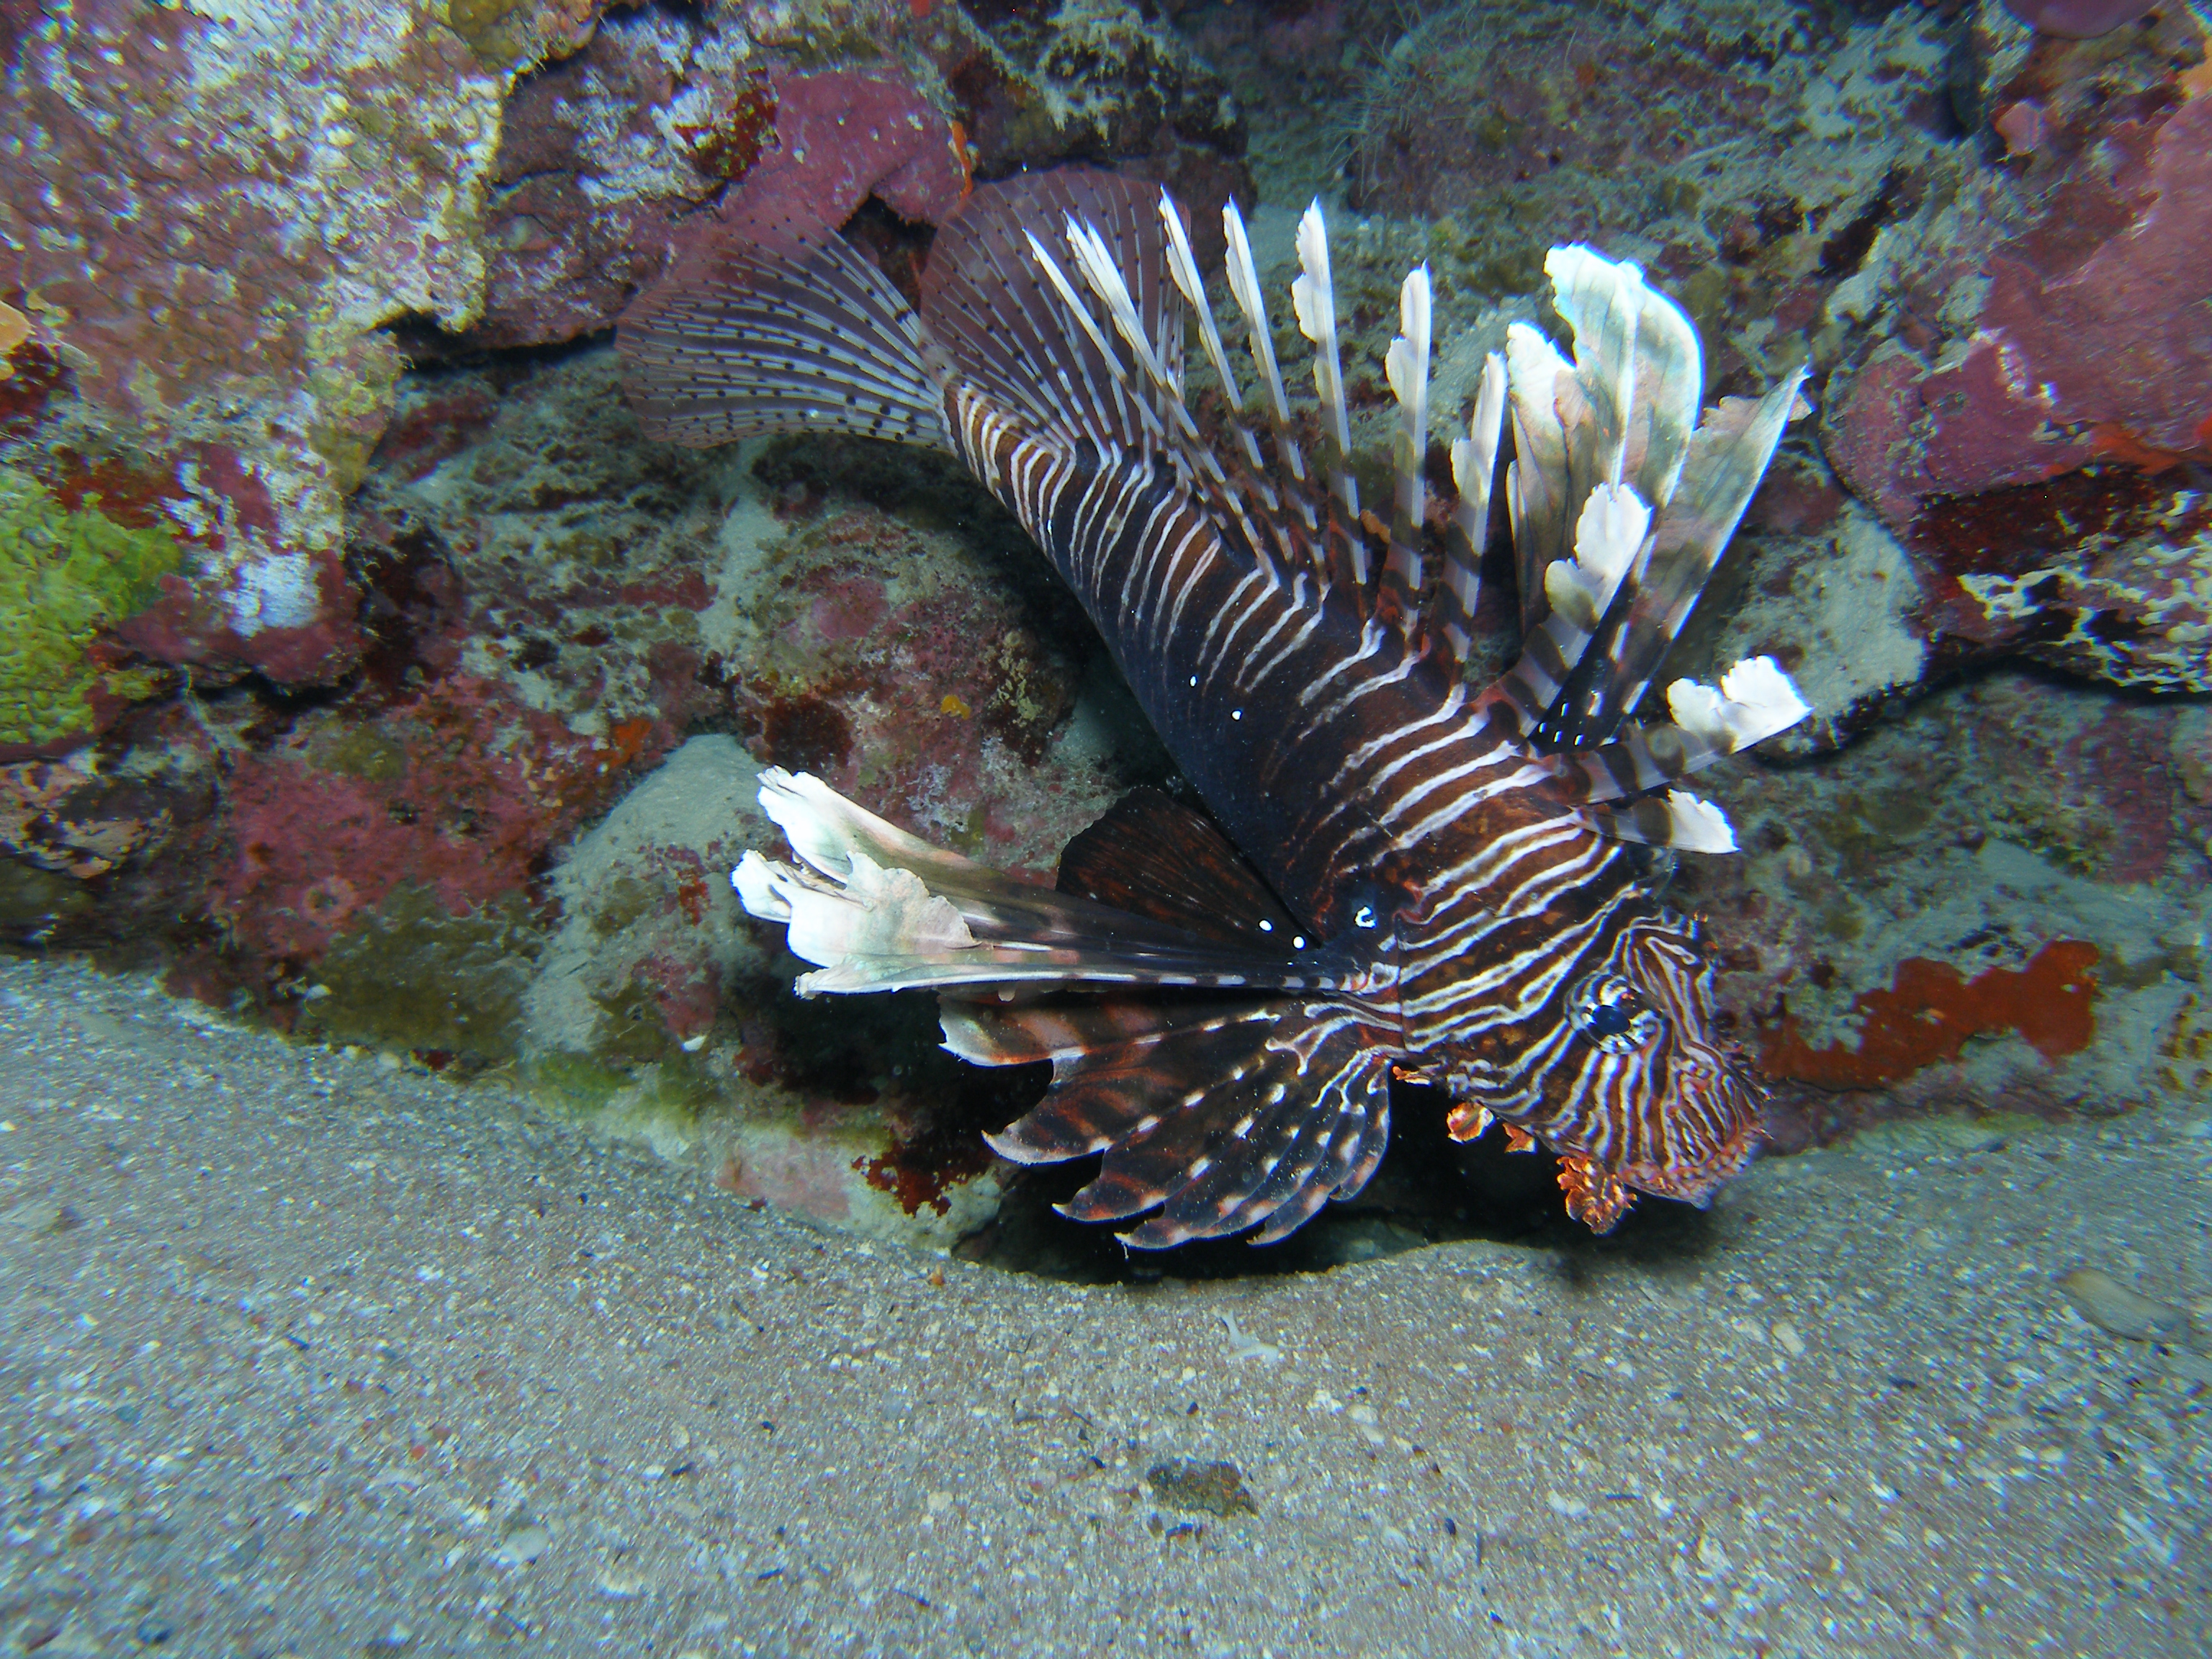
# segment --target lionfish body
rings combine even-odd
[[[750,224],[679,270],[624,319],[621,339],[633,402],[667,436],[704,444],[765,430],[839,430],[948,447],[1024,526],[1084,603],[1129,684],[1212,817],[1139,791],[1068,847],[1055,890],[1019,882],[895,830],[803,774],[764,773],[763,803],[792,842],[796,866],[749,854],[732,878],[749,911],[787,924],[805,994],[937,987],[949,1048],[980,1064],[1054,1063],[1044,1100],[992,1142],[1024,1163],[1105,1154],[1097,1177],[1063,1209],[1083,1220],[1150,1216],[1124,1237],[1140,1249],[1241,1231],[1273,1241],[1367,1182],[1386,1146],[1392,1073],[1444,1085],[1460,1139],[1501,1121],[1516,1144],[1555,1150],[1571,1210],[1601,1231],[1643,1191],[1702,1202],[1754,1152],[1759,1091],[1743,1059],[1711,1033],[1710,975],[1692,924],[1658,903],[1652,847],[1731,849],[1725,819],[1672,783],[1801,718],[1806,708],[1766,659],[1667,691],[1674,721],[1637,726],[1631,718],[1770,459],[1796,386],[1700,416],[1695,332],[1635,271],[1581,249],[1556,250],[1548,269],[1577,343],[1572,363],[1525,326],[1489,364],[1471,422],[1450,447],[1459,500],[1431,514],[1425,491],[1430,309],[1425,271],[1409,276],[1387,369],[1401,411],[1388,521],[1358,503],[1319,210],[1303,225],[1293,306],[1313,351],[1317,410],[1291,406],[1241,220],[1227,209],[1228,279],[1258,386],[1243,396],[1173,204],[1107,176],[1073,171],[981,189],[932,250],[918,313],[842,240]],[[1497,455],[1510,417],[1517,459],[1504,472],[1527,634],[1521,661],[1487,689],[1463,678]],[[1184,398],[1184,351],[1194,326],[1231,413],[1202,433]]]

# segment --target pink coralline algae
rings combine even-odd
[[[556,719],[520,707],[495,685],[459,673],[372,724],[240,759],[228,779],[229,854],[215,870],[213,909],[251,955],[306,963],[319,959],[340,934],[405,883],[423,889],[456,916],[526,888],[548,848],[573,830],[620,759],[608,742],[575,734]]]
[[[893,817],[1006,863],[1048,870],[1061,842],[1106,803],[1086,788],[1040,778],[1036,770],[1073,700],[1074,668],[1029,630],[1006,597],[942,573],[949,561],[929,540],[874,510],[852,503],[793,532],[775,589],[756,603],[764,634],[726,687],[732,715],[749,749],[762,761],[817,774],[836,787],[864,789]]]
[[[1595,181],[1577,199],[1549,180],[1543,234],[1559,238],[1589,234],[1609,216],[1602,183],[1681,160],[1694,149],[1764,135],[1771,110],[1794,89],[1771,66],[1792,57],[1790,9],[1777,8],[1763,37],[1707,35],[1693,9],[1670,26],[1656,26],[1644,7],[1589,3],[1576,7],[1571,30],[1547,9],[1511,4],[1436,10],[1385,64],[1362,95],[1351,166],[1354,203],[1370,211],[1440,215],[1462,211],[1554,173]]]
[[[1972,331],[1935,360],[1899,339],[1882,344],[1832,398],[1824,448],[1846,484],[1880,514],[1922,565],[1938,634],[1973,646],[2016,647],[2097,677],[2158,689],[2212,689],[2203,643],[2212,617],[2212,505],[2197,485],[2212,452],[2212,69],[2201,63],[2163,93],[2112,118],[2059,134],[2066,158],[2032,222],[1966,272],[1982,294]]]
[[[2141,0],[2004,0],[2008,10],[2041,32],[2065,39],[2087,39],[2108,33],[2141,18],[2154,8]]]
[[[2195,453],[2212,440],[2212,98],[2199,93],[2165,118],[2124,127],[2104,149],[2113,167],[2072,169],[2034,226],[1996,250],[1981,267],[1989,286],[1977,327],[1957,362],[1928,371],[1900,347],[1881,355],[1850,391],[1841,459],[1865,495],[1894,514],[1911,497],[1966,493],[2049,478],[2106,453],[2124,459]]]
[[[588,30],[589,8],[567,3],[501,7],[500,68],[428,9],[344,0],[202,11],[86,0],[14,35],[0,106],[0,157],[11,185],[0,197],[0,294],[27,317],[76,397],[58,401],[45,430],[26,434],[31,470],[67,483],[73,466],[58,443],[167,477],[161,510],[199,556],[191,596],[159,633],[189,661],[258,669],[279,680],[325,680],[350,664],[341,633],[356,597],[335,573],[343,504],[380,432],[401,362],[384,325],[411,315],[462,329],[474,320],[483,286],[476,222],[515,66]]]
[[[652,8],[609,17],[584,51],[520,85],[507,112],[485,230],[489,294],[476,338],[493,346],[559,341],[608,326],[630,298],[659,274],[682,226],[713,210],[788,210],[816,226],[840,226],[872,193],[907,221],[933,225],[957,204],[966,182],[964,160],[951,124],[896,68],[801,71],[764,63],[744,35]]]

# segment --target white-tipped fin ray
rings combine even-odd
[[[1246,321],[1249,349],[1261,380],[1270,419],[1284,462],[1295,479],[1305,477],[1303,456],[1288,433],[1289,416],[1287,397],[1274,351],[1263,296],[1243,216],[1232,198],[1223,206],[1223,221],[1227,246],[1226,274],[1231,295]]]
[[[1741,660],[1723,675],[1718,690],[1693,680],[1678,679],[1668,687],[1668,702],[1676,725],[1725,754],[1742,750],[1796,724],[1812,712],[1790,679],[1769,656]]]
[[[762,809],[782,830],[801,863],[795,866],[749,851],[732,874],[732,885],[748,914],[787,926],[792,951],[817,967],[796,983],[803,996],[918,988],[1121,988],[1164,984],[1197,988],[1311,990],[1327,988],[1328,977],[1290,958],[1207,940],[1183,928],[1014,878],[900,830],[838,794],[817,777],[769,767],[759,776]]]
[[[1464,663],[1471,653],[1473,626],[1481,593],[1481,566],[1486,549],[1498,456],[1506,417],[1507,369],[1504,354],[1492,351],[1487,357],[1468,434],[1451,442],[1449,455],[1456,495],[1443,568],[1435,603],[1437,621],[1455,660]]]
[[[1594,632],[1643,548],[1652,514],[1631,485],[1615,483],[1598,484],[1586,498],[1578,522],[1573,557],[1555,562],[1546,572],[1546,597],[1553,608],[1584,633]]]
[[[1168,234],[1167,257],[1170,276],[1198,322],[1204,349],[1232,410],[1243,410],[1245,396],[1228,359],[1180,212],[1174,201],[1164,187],[1159,200],[1159,213]]]
[[[1590,809],[1589,817],[1600,832],[1612,839],[1706,854],[1723,854],[1736,852],[1739,847],[1728,818],[1717,805],[1678,788],[1617,808],[1600,806]]]
[[[1385,362],[1386,376],[1399,405],[1399,420],[1393,437],[1393,463],[1395,489],[1389,568],[1409,597],[1419,592],[1424,580],[1419,546],[1426,502],[1423,471],[1428,441],[1428,404],[1433,299],[1425,264],[1407,275],[1401,291],[1401,332],[1388,349]]]
[[[1557,308],[1576,333],[1571,363],[1536,330],[1519,324],[1508,332],[1508,369],[1518,454],[1508,477],[1527,634],[1522,659],[1501,685],[1531,727],[1553,745],[1585,750],[1612,743],[1637,709],[1656,669],[1686,622],[1770,458],[1797,393],[1795,376],[1755,405],[1731,399],[1698,422],[1704,371],[1694,327],[1677,305],[1646,285],[1634,264],[1608,261],[1586,247],[1565,247],[1547,259]],[[1705,729],[1691,732],[1698,756],[1729,752],[1758,739]],[[1794,700],[1763,704],[1764,736],[1792,722]],[[1645,756],[1625,753],[1606,768],[1616,775],[1644,774]],[[1692,696],[1686,706],[1711,712]]]
[[[1296,238],[1301,273],[1291,283],[1291,296],[1299,331],[1315,346],[1313,370],[1316,390],[1333,453],[1328,459],[1331,485],[1351,520],[1357,520],[1359,513],[1357,488],[1349,472],[1350,438],[1348,410],[1344,391],[1336,325],[1335,302],[1324,216],[1317,198],[1302,216]]]

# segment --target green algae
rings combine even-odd
[[[543,941],[543,930],[520,895],[507,895],[477,910],[457,916],[428,889],[408,883],[398,887],[337,939],[313,971],[317,987],[301,1007],[297,1029],[301,1036],[447,1056],[464,1074],[511,1060],[517,1051],[523,1001]]]
[[[58,501],[37,481],[17,468],[0,465],[0,744],[48,744],[94,729],[95,694],[131,701],[150,695],[157,680],[149,673],[100,669],[86,654],[102,629],[143,609],[157,597],[159,577],[181,568],[184,553],[167,526],[130,529],[99,512],[97,495],[73,511]]]
[[[522,1086],[538,1106],[561,1118],[614,1139],[643,1143],[665,1157],[680,1157],[689,1151],[696,1137],[702,1114],[720,1101],[720,1094],[692,1057],[678,1050],[665,1061],[630,1067],[611,1064],[591,1054],[560,1050],[530,1057],[518,1070]]]
[[[539,41],[535,0],[449,0],[445,10],[446,25],[465,42],[481,66],[495,71],[514,68],[532,56]]]
[[[586,914],[594,935],[603,939],[619,933],[648,915],[658,915],[673,901],[674,896],[665,883],[646,880],[628,873],[613,876],[589,896]]]
[[[725,1095],[692,1057],[678,1052],[664,1061],[626,1066],[594,1053],[560,1050],[532,1057],[520,1067],[521,1079],[532,1097],[547,1108],[577,1119],[597,1116],[618,1105],[627,1115],[663,1117],[687,1130],[702,1109],[720,1103]]]
[[[633,979],[611,995],[592,996],[592,1000],[599,1012],[591,1042],[592,1052],[608,1060],[640,1066],[658,1062],[683,1053],[660,1014],[659,1004],[652,988]]]
[[[1226,1520],[1238,1514],[1257,1515],[1257,1506],[1237,1465],[1229,1462],[1176,1458],[1155,1464],[1146,1472],[1146,1481],[1161,1506],[1188,1512],[1204,1513]]]
[[[363,726],[347,729],[324,750],[318,757],[323,769],[375,782],[395,782],[405,778],[408,757],[404,744],[372,726]]]

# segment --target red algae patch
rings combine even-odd
[[[1853,1006],[1862,1025],[1858,1043],[1814,1049],[1807,1045],[1795,1018],[1785,1015],[1765,1042],[1760,1062],[1771,1075],[1838,1090],[1867,1090],[1893,1085],[1929,1064],[1955,1061],[1969,1039],[2016,1030],[2045,1060],[2053,1062],[2087,1048],[2094,1034],[2095,966],[2102,955],[2096,945],[2075,939],[2048,942],[2021,969],[1990,968],[1968,979],[1952,964],[1918,957],[1899,963],[1891,987],[1859,993]]]

